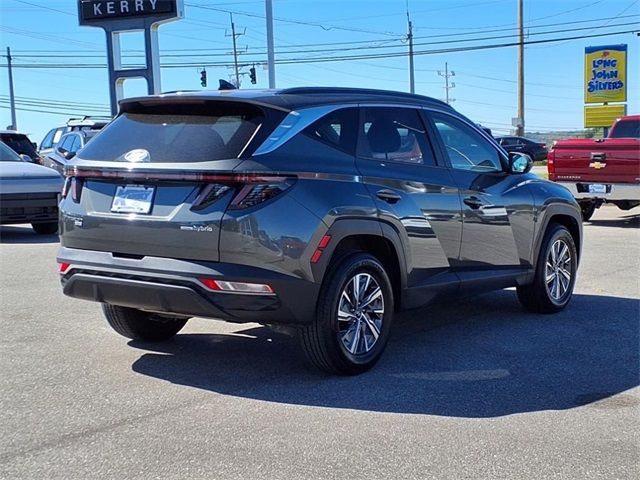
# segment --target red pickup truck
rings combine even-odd
[[[600,206],[605,202],[614,204],[624,211],[640,205],[640,114],[621,118],[614,122],[607,137],[603,139],[583,139],[561,140],[556,142],[548,155],[548,168],[549,180],[562,184],[571,191],[581,206],[583,219],[586,222]]]

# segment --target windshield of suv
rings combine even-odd
[[[23,154],[28,156],[33,159],[38,158],[38,156],[32,144],[26,135],[22,134],[8,133],[0,134],[0,140],[10,148],[19,154]]]
[[[136,113],[123,113],[82,149],[82,159],[106,161],[127,161],[171,163],[201,162],[236,158],[242,151],[260,125],[262,118],[256,111],[246,112],[235,111],[218,116],[182,114]]]
[[[610,138],[640,138],[640,120],[623,120],[618,122],[613,130]]]

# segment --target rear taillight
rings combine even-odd
[[[66,177],[62,188],[61,195],[62,199],[66,198],[70,188],[71,184],[71,178],[73,177]]]
[[[552,149],[548,152],[547,157],[547,167],[549,180],[555,180],[555,151],[556,150]]]
[[[67,177],[67,178],[63,187],[62,198],[65,198],[70,195],[72,199],[75,203],[79,203],[82,191],[84,181],[75,177]]]
[[[201,190],[193,204],[190,210],[197,211],[202,210],[212,205],[219,199],[232,190],[232,187],[226,185],[216,184],[206,184]]]
[[[67,196],[71,195],[72,200],[76,203],[79,203],[83,185],[83,181],[74,177],[67,177],[63,185],[61,196],[64,200]]]
[[[202,189],[194,202],[192,209],[196,210],[205,208],[215,202],[231,190],[235,190],[235,195],[229,207],[231,209],[242,209],[254,206],[272,199],[279,195],[293,186],[297,177],[293,175],[273,175],[261,173],[249,173],[239,174],[233,173],[187,172],[183,171],[171,172],[152,170],[138,170],[110,169],[99,170],[91,169],[81,169],[75,166],[65,168],[65,174],[80,182],[85,178],[106,178],[132,182],[139,181],[155,181],[196,182],[206,184]]]
[[[276,197],[291,187],[293,183],[291,180],[285,179],[286,180],[261,184],[252,184],[244,185],[233,199],[229,208],[238,209],[249,208],[272,199]],[[269,178],[264,181],[268,182]]]

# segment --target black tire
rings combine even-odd
[[[594,201],[590,201],[588,202],[580,202],[580,204],[582,219],[585,222],[590,220],[590,219],[593,215],[597,207],[596,202]]]
[[[543,240],[537,263],[534,279],[531,285],[517,286],[517,293],[520,303],[529,311],[548,314],[558,312],[564,309],[571,299],[575,283],[577,268],[577,252],[573,238],[567,228],[558,224],[550,224]],[[557,241],[567,246],[570,257],[568,262],[563,262],[563,266],[567,267],[570,275],[565,291],[560,295],[560,289],[556,292],[551,292],[556,284],[552,280],[551,287],[547,281],[547,261],[550,260],[550,264],[555,263],[550,259],[551,251]],[[562,274],[559,268],[551,267],[552,276],[555,269],[556,283]],[[557,298],[554,293],[558,293]]]
[[[301,344],[309,361],[316,367],[327,372],[345,375],[355,375],[366,371],[373,367],[382,354],[386,346],[393,318],[394,305],[393,292],[389,278],[382,264],[374,257],[368,254],[356,252],[342,257],[333,269],[328,272],[320,292],[314,321],[300,329]],[[339,320],[338,309],[344,307],[343,292],[348,292],[350,287],[353,297],[354,279],[357,274],[361,286],[364,281],[366,286],[361,296],[363,300],[371,296],[379,286],[381,295],[376,295],[377,300],[369,305],[364,305],[366,301],[357,304],[356,309],[348,313],[341,309],[343,320]],[[350,332],[353,332],[351,346],[355,345],[354,352],[348,350],[346,343]],[[359,346],[363,346],[364,352],[357,352]],[[375,340],[375,331],[379,332]],[[343,315],[349,315],[347,320]]]
[[[35,223],[31,224],[33,229],[37,234],[44,235],[49,235],[57,233],[58,229],[58,221],[54,222],[40,223]]]
[[[110,326],[119,334],[129,339],[145,341],[162,341],[170,339],[178,333],[184,326],[188,319],[166,317],[135,309],[107,304],[102,304],[103,313]]]

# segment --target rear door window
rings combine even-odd
[[[358,155],[363,158],[415,164],[435,165],[435,159],[423,124],[419,114],[415,109],[409,108],[379,107],[362,108],[362,116],[360,132],[360,139],[358,145]]]
[[[158,113],[156,108],[152,113],[123,113],[112,122],[82,150],[83,159],[109,161],[126,161],[125,155],[135,150],[139,161],[158,163],[174,163],[199,162],[230,159],[238,157],[261,124],[262,116],[259,110],[252,108],[230,108],[226,110],[218,106],[216,114]],[[169,112],[172,106],[163,106]]]

